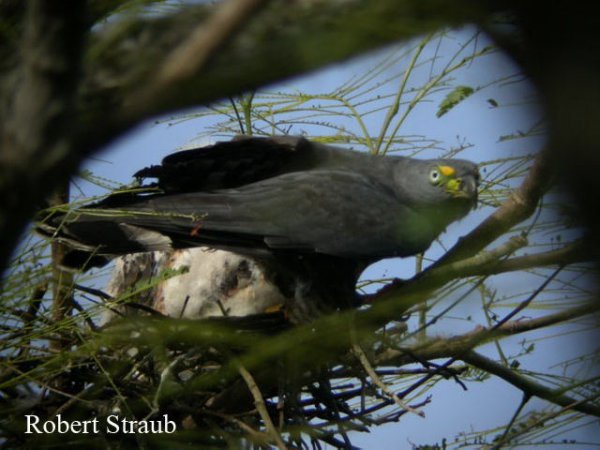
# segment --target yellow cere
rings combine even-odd
[[[442,174],[446,177],[447,177],[451,176],[455,174],[455,170],[453,167],[447,166],[439,166],[439,169]]]

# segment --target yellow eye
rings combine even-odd
[[[429,175],[429,179],[432,184],[437,184],[440,180],[440,172],[436,169],[432,169]]]

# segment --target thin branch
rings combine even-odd
[[[221,413],[217,411],[213,411],[208,409],[202,409],[198,411],[194,410],[190,411],[192,413],[202,415],[208,415],[220,418],[220,419],[225,420],[237,426],[242,430],[246,432],[250,436],[252,440],[257,441],[265,442],[269,440],[269,437],[266,433],[256,430],[244,422],[229,414]]]
[[[52,320],[58,324],[71,314],[73,306],[73,287],[74,279],[73,274],[62,269],[62,261],[68,249],[65,245],[57,241],[52,241],[51,247],[53,295],[52,304]],[[54,206],[64,204],[68,202],[70,193],[68,181],[52,194],[48,202],[50,206]],[[57,339],[50,343],[51,350],[60,351],[65,346],[70,346],[71,343],[62,341],[64,339]]]
[[[376,385],[385,393],[401,408],[421,417],[425,417],[424,411],[419,411],[413,408],[404,402],[383,382],[374,369],[364,351],[358,344],[355,344],[351,347],[353,352],[375,385]]]
[[[600,304],[595,301],[590,301],[585,304],[556,313],[529,320],[517,320],[506,322],[495,328],[488,328],[478,327],[467,333],[449,338],[445,337],[429,340],[426,344],[418,345],[409,349],[388,349],[379,354],[375,360],[375,366],[395,365],[400,366],[414,361],[415,356],[424,361],[440,358],[459,355],[471,351],[476,345],[480,345],[500,337],[510,336],[550,326],[600,311]]]
[[[239,128],[240,132],[242,135],[246,134],[243,122],[242,121],[240,114],[235,101],[233,97],[229,96],[228,99],[231,104],[234,111],[235,117],[238,123]]]
[[[94,331],[98,331],[98,327],[93,321],[90,315],[89,311],[88,311],[84,308],[76,301],[72,298],[71,297],[71,302],[72,308],[76,310],[80,313],[84,320],[87,324],[90,330]]]
[[[168,392],[168,386],[174,382],[175,375],[174,374],[174,370],[181,361],[189,355],[186,354],[181,354],[168,363],[161,372],[159,382],[152,400],[152,408],[146,416],[146,420],[160,410],[160,405],[163,400],[163,393]],[[166,397],[169,394],[165,394]]]
[[[99,289],[93,288],[79,284],[74,284],[73,287],[75,290],[82,291],[100,298],[104,300],[114,300],[113,296]]]
[[[523,391],[525,394],[538,397],[563,407],[599,417],[600,417],[600,408],[585,401],[575,399],[562,393],[564,389],[551,389],[538,383],[532,381],[528,378],[519,374],[514,370],[498,363],[476,352],[472,351],[459,357],[465,362],[497,376]]]
[[[142,303],[128,301],[119,303],[118,305],[127,308],[144,312],[156,317],[166,317],[163,313],[153,308]],[[106,301],[110,301],[115,299],[113,296],[99,289],[89,287],[79,284],[73,284],[73,289],[84,292],[98,297]],[[124,316],[124,313],[107,303],[102,304],[112,312],[120,316]]]
[[[506,257],[527,245],[527,240],[522,236],[514,236],[503,244],[492,250],[488,251],[483,251],[472,257],[427,270],[415,276],[412,281],[411,280],[404,290],[411,291],[425,289],[434,289],[441,286],[449,281],[457,278],[477,275],[481,274],[483,268],[490,269],[497,266],[502,258]]]
[[[495,336],[507,336],[521,333],[550,326],[600,311],[600,304],[596,301],[590,301],[585,304],[562,311],[537,318],[528,320],[518,320],[504,323],[494,330]]]
[[[526,238],[520,236],[514,236],[505,243],[492,250],[484,252],[470,258],[439,267],[431,267],[424,271],[416,274],[411,280],[397,280],[385,286],[374,294],[363,297],[365,303],[375,303],[378,308],[377,314],[385,318],[389,318],[388,311],[393,308],[396,312],[400,309],[405,311],[429,298],[430,294],[448,282],[458,278],[477,275],[485,266],[496,266],[501,258],[505,257],[527,244]],[[452,304],[456,304],[477,287],[473,286],[470,290]]]
[[[504,427],[504,431],[501,437],[496,441],[492,450],[500,449],[506,442],[511,430],[512,430],[515,423],[524,407],[528,403],[532,396],[528,393],[524,393],[520,403],[510,420],[508,424]]]
[[[494,275],[509,272],[525,270],[537,267],[542,267],[554,265],[564,266],[575,263],[593,261],[594,257],[587,249],[583,241],[577,241],[577,242],[567,245],[559,249],[498,261],[492,261],[482,265],[478,268],[472,267],[465,271],[463,276],[486,275]]]
[[[538,295],[543,292],[546,288],[555,278],[560,272],[563,268],[563,266],[559,266],[551,275],[547,277],[541,285],[533,291],[530,295],[508,314],[500,320],[491,328],[490,332],[493,332],[501,327],[507,323],[520,312],[529,306]]]
[[[398,113],[402,97],[405,93],[408,80],[411,74],[413,74],[415,66],[422,52],[433,37],[433,35],[429,35],[422,40],[415,49],[412,57],[407,67],[404,72],[401,82],[393,102],[389,107],[380,131],[379,136],[375,145],[370,142],[370,138],[368,134],[366,135],[368,140],[368,148],[373,153],[381,153],[385,154],[387,150],[387,145],[385,150],[381,151],[382,144],[393,119],[396,115]]]
[[[227,0],[219,5],[208,20],[198,25],[190,34],[188,38],[173,51],[165,56],[165,60],[157,65],[160,69],[148,84],[144,84],[142,90],[128,98],[135,100],[128,106],[140,111],[147,109],[149,103],[157,102],[157,96],[168,96],[173,87],[178,87],[181,83],[199,74],[223,46],[228,43],[259,9],[267,4],[269,0]]]
[[[43,299],[48,289],[48,280],[45,280],[36,286],[30,299],[28,309],[21,316],[23,323],[20,331],[16,332],[4,337],[5,340],[10,340],[18,335],[27,334],[27,330],[31,328],[37,316]],[[26,345],[21,344],[21,347],[18,352],[18,356],[22,356],[27,353],[28,353],[29,349],[28,345],[32,340],[27,338]]]
[[[535,291],[517,307],[490,329],[479,329],[466,335],[458,336],[450,339],[431,341],[429,345],[425,345],[418,349],[389,350],[380,355],[378,362],[382,364],[389,363],[389,357],[395,354],[395,363],[400,365],[411,362],[417,357],[421,360],[429,360],[444,357],[451,358],[438,368],[438,372],[446,369],[458,359],[468,362],[465,355],[474,353],[472,349],[500,335],[498,333],[501,329],[505,335],[521,332],[520,321],[510,322],[508,321],[530,304],[546,287],[560,271],[560,267]],[[553,315],[553,321],[546,319],[535,323],[539,326],[545,326],[563,321],[567,317],[571,318],[574,314],[583,315],[599,310],[599,306],[590,304],[577,308],[568,315]],[[424,383],[436,374],[435,373],[427,375],[404,392],[404,396]],[[581,404],[585,402],[575,402],[565,395],[559,400],[564,403],[554,402],[562,406]],[[545,398],[535,392],[530,395],[536,395],[551,401],[548,392],[552,392],[552,397],[558,393],[542,386],[547,392]],[[587,407],[586,413],[598,415],[589,411],[595,411],[595,407]],[[528,324],[522,331],[528,331],[532,328],[532,324]],[[498,364],[501,367],[510,372],[512,370]]]
[[[268,434],[280,450],[286,450],[286,446],[276,429],[267,409],[263,396],[258,386],[250,373],[245,367],[240,364],[237,369],[245,382],[254,399],[255,406],[265,425]]]
[[[504,323],[500,323],[490,329],[485,329],[485,332],[490,333],[494,338],[514,335],[547,327],[580,317],[599,312],[600,310],[600,305],[593,300],[582,305],[552,314],[528,320],[520,320],[508,321]],[[473,337],[483,331],[479,329],[472,332]],[[465,337],[468,335],[462,335]]]
[[[424,341],[427,337],[427,330],[426,326],[427,320],[427,313],[429,309],[427,299],[420,304],[418,311],[418,318],[419,330],[417,334],[417,339]],[[416,256],[415,266],[415,274],[421,273],[423,269],[424,253],[420,253]]]

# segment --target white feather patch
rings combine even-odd
[[[169,237],[157,232],[140,227],[124,223],[120,223],[119,225],[129,239],[136,242],[142,246],[148,251],[166,251],[172,249],[172,241]]]

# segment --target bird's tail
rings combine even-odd
[[[39,215],[36,225],[38,233],[64,244],[68,249],[61,265],[68,269],[84,269],[103,266],[111,259],[119,255],[150,251],[166,251],[178,248],[205,246],[249,254],[260,255],[261,247],[266,248],[263,236],[246,232],[243,226],[231,219],[231,202],[228,197],[216,194],[154,195],[130,198],[124,201],[104,201],[81,208],[65,211],[52,210]]]
[[[145,251],[168,250],[172,248],[172,241],[168,236],[136,225],[130,224],[123,211],[90,208],[79,210],[75,212],[52,212],[36,222],[36,231],[40,234],[62,244],[67,248],[61,264],[65,269],[88,269],[92,267],[101,267],[113,258],[119,255]]]

